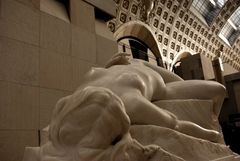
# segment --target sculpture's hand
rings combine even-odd
[[[129,58],[126,56],[130,56],[130,54],[126,53],[118,53],[116,54],[109,60],[105,66],[105,68],[108,68],[114,65],[126,65],[130,64]]]

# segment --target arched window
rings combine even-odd
[[[123,52],[131,53],[133,58],[140,59],[147,61],[149,61],[148,51],[149,49],[146,44],[142,42],[136,38],[132,37],[124,37],[126,38],[122,38],[119,42],[123,48]],[[126,49],[127,47],[127,51]]]
[[[129,43],[131,48],[131,53],[132,51],[133,58],[140,59],[148,61],[148,55],[147,53],[148,47],[139,41],[135,39],[129,39]]]
[[[122,25],[115,31],[114,36],[115,38],[118,42],[119,52],[123,52],[130,53],[133,55],[136,54],[135,57],[140,51],[140,54],[145,51],[146,53],[146,47],[147,49],[147,56],[139,57],[145,60],[148,58],[149,62],[153,63],[162,67],[164,67],[163,56],[161,52],[160,53],[160,48],[157,41],[163,38],[158,36],[158,40],[153,32],[152,34],[151,28],[144,23],[140,21],[131,21],[129,22]],[[136,47],[140,48],[137,50],[131,49],[134,48]]]

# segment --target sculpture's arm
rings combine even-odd
[[[106,63],[105,68],[110,68],[111,66],[118,65],[126,65],[130,64],[129,59],[130,58],[126,57],[131,55],[127,53],[117,53],[113,55],[110,60]]]
[[[160,74],[166,84],[167,83],[178,81],[183,81],[183,79],[177,75],[161,67],[159,67],[148,62],[144,61],[143,60],[143,64],[148,67]]]

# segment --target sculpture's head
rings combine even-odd
[[[130,121],[125,111],[124,105],[120,98],[108,89],[100,87],[88,87],[78,90],[73,94],[69,96],[63,98],[59,100],[53,113],[49,131],[50,139],[55,147],[68,147],[77,146],[92,148],[96,147],[99,148],[105,148],[113,143],[122,136],[127,133],[130,125]]]

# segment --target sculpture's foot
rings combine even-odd
[[[211,130],[203,128],[200,126],[194,123],[188,121],[184,121],[180,120],[182,121],[178,121],[176,126],[175,129],[176,130],[185,134],[199,138],[211,141],[217,143],[221,140],[221,134],[218,132],[214,130]]]
[[[226,145],[225,140],[224,142],[224,137],[222,133],[218,134],[220,135],[217,141],[215,142]]]
[[[219,132],[212,130],[208,130],[206,133],[206,140],[213,141],[211,142],[219,143],[221,139],[219,138],[221,138],[221,134]],[[205,137],[202,138],[205,139]]]

